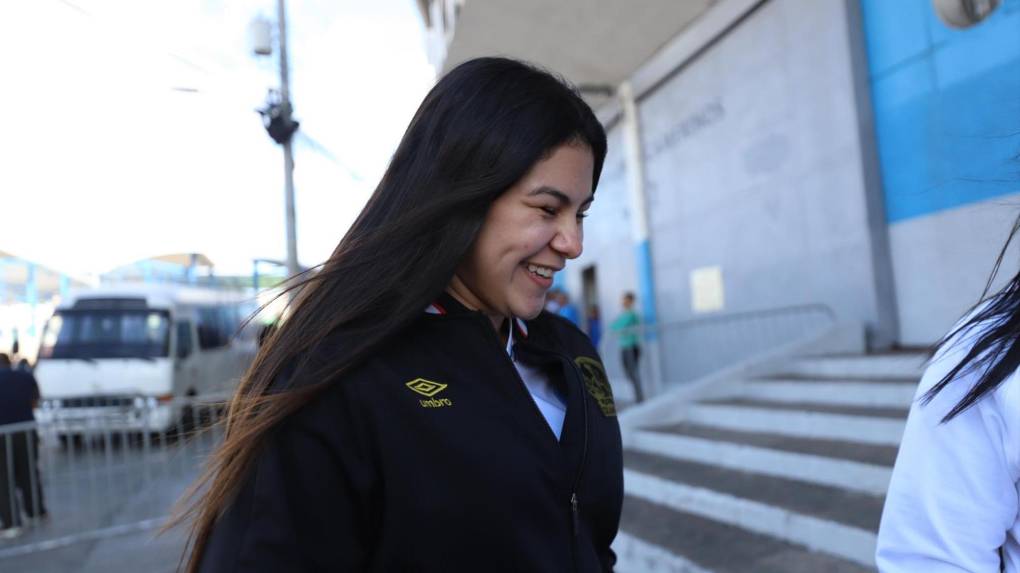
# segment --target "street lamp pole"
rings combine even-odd
[[[293,172],[294,168],[291,137],[287,137],[283,142],[285,177],[285,191],[286,243],[286,266],[288,275],[293,276],[300,272],[297,253],[295,198],[293,179]],[[280,69],[280,88],[281,104],[283,108],[284,120],[287,124],[292,120],[289,87],[289,76],[286,34],[285,0],[277,0],[278,16],[279,59]]]

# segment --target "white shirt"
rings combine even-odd
[[[565,415],[566,406],[564,400],[556,392],[545,373],[539,369],[524,364],[518,361],[513,348],[514,342],[514,323],[518,319],[513,319],[510,325],[506,349],[516,369],[536,404],[558,440],[561,436]]]
[[[918,400],[966,355],[979,333],[972,330],[961,344],[939,352],[924,374],[910,412],[885,504],[878,538],[877,563],[880,571],[888,573],[998,572],[1000,560],[998,549],[1002,546],[1006,573],[1020,573],[1020,403],[1020,377],[1014,372],[993,392],[945,424],[939,422],[975,384],[981,372],[967,374],[950,383],[926,406]]]

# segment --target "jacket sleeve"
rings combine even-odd
[[[950,357],[936,360],[925,373],[909,416],[887,496],[878,538],[877,561],[880,572],[891,573],[924,571],[930,573],[999,571],[1000,559],[998,551],[1018,515],[1018,461],[1020,437],[1017,426],[1020,415],[1020,391],[1015,374],[977,404],[946,423],[940,420],[974,386],[976,376],[965,376],[951,383],[927,405],[920,404],[919,398],[943,377],[961,356],[955,351]]]
[[[235,500],[216,524],[201,560],[200,572],[266,572],[359,571],[368,569],[374,532],[372,501],[376,480],[376,470],[368,452],[364,431],[349,400],[335,400],[339,392],[329,390],[325,398],[301,411],[282,426],[258,460],[256,467]]]

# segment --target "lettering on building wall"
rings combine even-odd
[[[708,127],[719,122],[725,115],[725,109],[720,99],[716,99],[690,115],[682,118],[670,126],[666,131],[649,142],[646,154],[647,159],[653,158],[665,151],[675,147],[684,141],[694,136]]]

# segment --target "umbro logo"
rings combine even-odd
[[[435,398],[436,395],[446,389],[448,385],[441,383],[431,381],[421,378],[417,378],[406,383],[406,387],[416,393],[429,398],[418,400],[422,408],[436,408],[452,406],[453,402],[446,398]]]

